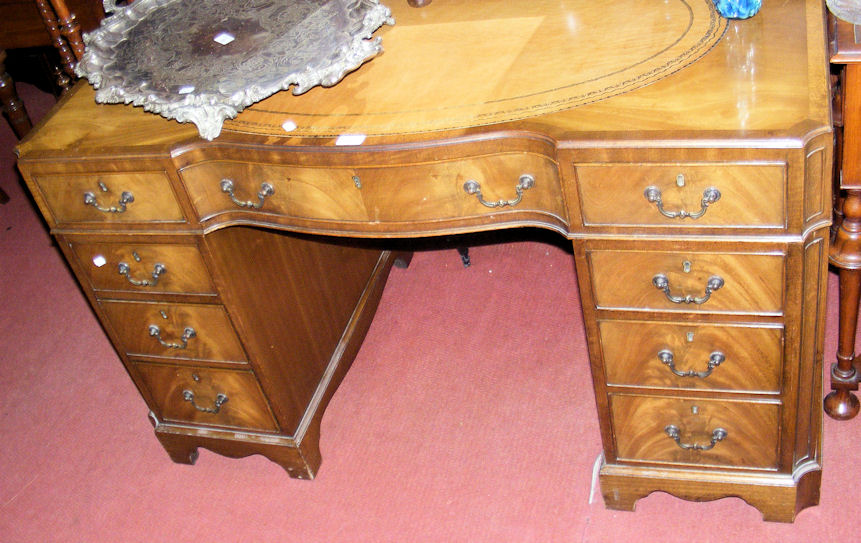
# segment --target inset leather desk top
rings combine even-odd
[[[724,35],[728,23],[715,12],[712,0],[670,0],[658,3],[617,0],[610,7],[602,2],[539,0],[524,2],[505,0],[463,2],[437,0],[423,9],[408,8],[405,1],[389,1],[396,24],[377,30],[385,51],[332,88],[314,88],[300,99],[282,92],[251,107],[224,128],[261,134],[284,135],[283,122],[295,123],[294,135],[337,135],[353,129],[351,118],[360,110],[364,116],[363,131],[367,136],[447,130],[522,119],[596,102],[646,85],[680,70],[704,56]]]

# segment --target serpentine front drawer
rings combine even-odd
[[[617,459],[621,461],[667,463],[701,467],[728,467],[776,470],[778,466],[779,404],[762,402],[681,398],[667,398],[618,394],[610,396],[612,421],[615,433]]]
[[[279,431],[267,402],[253,373],[248,371],[191,367],[135,362],[132,366],[139,375],[155,405],[150,406],[160,420],[205,425],[273,432]]]
[[[732,313],[780,315],[783,310],[784,276],[784,256],[780,254],[639,251],[633,250],[592,250],[587,253],[596,307],[600,309],[680,311],[710,313]]]
[[[703,227],[759,227],[784,228],[786,224],[786,168],[784,163],[721,163],[709,164],[684,162],[676,164],[633,164],[629,163],[587,164],[576,164],[575,169],[580,197],[583,223],[587,226],[667,226],[680,228]]]
[[[185,218],[175,197],[168,178],[164,172],[154,171],[119,173],[57,174],[34,173],[32,177],[46,202],[56,224],[85,223],[184,222]]]
[[[100,300],[100,304],[117,335],[124,351],[131,356],[154,356],[198,360],[229,362],[244,364],[247,359],[223,306],[213,304],[189,304]]]
[[[772,326],[740,324],[689,323],[601,320],[598,324],[605,367],[607,384],[613,386],[642,387],[661,389],[690,389],[780,394],[781,388],[783,326]]]
[[[509,153],[437,162],[387,166],[351,167],[314,167],[228,161],[212,161],[193,164],[180,171],[200,220],[207,220],[220,214],[240,210],[314,220],[375,223],[380,222],[429,221],[479,216],[499,211],[535,211],[563,219],[566,215],[556,163],[542,155],[529,153]]]
[[[196,245],[188,244],[71,241],[70,244],[94,290],[99,292],[118,292],[167,293],[197,294],[214,296],[216,291],[199,250]]]

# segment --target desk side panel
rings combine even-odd
[[[215,279],[232,319],[249,354],[250,360],[282,429],[289,435],[296,432],[339,347],[340,341],[375,270],[382,251],[372,248],[359,248],[318,239],[314,240],[276,231],[244,227],[229,227],[210,233],[204,239],[212,260]]]

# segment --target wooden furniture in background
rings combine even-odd
[[[3,111],[14,131],[19,138],[28,132],[32,125],[25,108],[15,90],[14,81],[5,68],[6,50],[45,47],[55,47],[61,61],[63,71],[56,70],[57,83],[63,88],[68,88],[75,77],[74,66],[83,53],[82,30],[88,31],[96,27],[104,16],[100,2],[94,0],[10,0],[0,0],[0,71],[0,99]]]
[[[5,49],[54,46],[53,38],[46,27],[43,17],[40,13],[41,8],[53,11],[49,0],[0,0],[0,43]],[[69,13],[74,14],[75,20],[84,32],[94,29],[105,16],[101,0],[61,0]],[[44,8],[38,4],[45,4]]]
[[[34,0],[50,37],[52,44],[59,53],[63,70],[68,80],[60,85],[66,90],[71,82],[76,79],[75,66],[84,54],[84,45],[81,33],[81,26],[76,17],[67,6],[65,0]]]
[[[6,71],[5,63],[7,55],[5,49],[0,49],[0,110],[7,119],[14,133],[19,139],[32,128],[32,124],[21,100],[17,93],[13,80]],[[9,195],[0,187],[0,204],[6,204],[9,200]]]
[[[84,48],[81,36],[81,27],[78,23],[76,16],[71,13],[64,0],[51,0],[51,5],[45,0],[1,0],[0,5],[0,108],[19,140],[32,128],[32,123],[20,98],[17,93],[12,77],[7,73],[5,63],[7,56],[6,49],[44,46],[46,34],[61,57],[65,74],[58,82],[66,90],[75,78],[74,65],[83,53]],[[71,5],[83,7],[82,12],[86,14],[86,29],[94,28],[103,15],[92,9],[100,4],[92,0],[81,3],[79,0]],[[9,196],[0,188],[0,204],[8,202]],[[34,6],[41,20],[41,24],[34,25]]]
[[[728,22],[714,18],[712,1],[648,3],[620,0],[615,11],[583,0],[491,0],[469,3],[436,1],[420,11],[393,2],[396,25],[380,30],[386,52],[330,89],[316,88],[299,97],[282,92],[242,112],[212,143],[199,139],[196,129],[127,106],[94,104],[92,89],[82,82],[18,148],[20,171],[148,408],[159,439],[174,461],[192,463],[200,446],[231,457],[264,454],[296,477],[312,478],[320,467],[319,426],[323,411],[358,349],[393,259],[386,240],[529,227],[553,230],[573,243],[603,446],[600,482],[607,507],[631,510],[638,499],[658,489],[692,501],[741,496],[770,520],[791,521],[800,509],[818,503],[820,475],[822,346],[830,221],[832,136],[823,4],[817,0],[767,3],[753,19]],[[696,27],[717,43],[690,57],[659,43],[703,45]],[[585,96],[574,83],[585,77],[595,85]],[[655,79],[651,61],[670,71]],[[644,71],[614,79],[630,66]]]
[[[826,396],[824,403],[825,412],[833,418],[843,420],[854,418],[859,412],[859,401],[852,391],[857,390],[861,371],[855,353],[855,344],[861,288],[861,46],[858,27],[832,16],[829,19],[829,38],[831,63],[838,69],[839,78],[836,90],[834,119],[837,126],[838,143],[835,158],[840,160],[836,167],[836,179],[840,192],[837,200],[836,221],[830,253],[830,262],[839,269],[840,306],[839,315],[837,362],[831,366],[831,387],[833,391]]]
[[[14,82],[5,69],[6,51],[0,48],[0,106],[15,134],[20,139],[32,128],[32,124],[22,102],[15,89]]]

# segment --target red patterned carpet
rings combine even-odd
[[[14,166],[13,135],[5,123],[0,129],[0,185],[12,198],[0,211],[0,405],[2,412],[0,463],[0,542],[288,541],[309,542],[508,542],[691,541],[824,542],[853,541],[861,506],[856,486],[861,482],[861,419],[839,423],[826,418],[821,505],[801,512],[793,526],[762,522],[759,512],[735,497],[697,505],[658,492],[640,501],[634,514],[605,510],[598,491],[590,503],[592,471],[600,446],[572,258],[561,239],[554,243],[532,240],[472,247],[472,267],[464,270],[454,249],[419,252],[408,270],[394,269],[377,316],[358,357],[327,411],[322,424],[323,466],[315,482],[289,479],[281,468],[258,456],[235,461],[201,450],[196,466],[174,465],[154,438],[146,410],[18,180]],[[831,276],[826,351],[829,366],[836,344],[836,276]],[[21,91],[34,119],[52,104],[52,98],[22,84]]]

